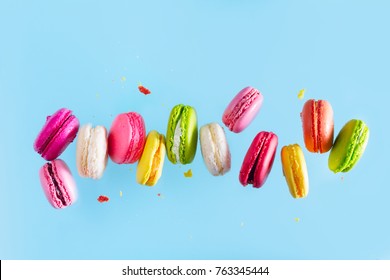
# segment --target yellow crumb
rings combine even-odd
[[[122,82],[125,82],[126,81],[126,77],[124,76],[122,76],[121,79]]]
[[[192,177],[193,173],[192,175],[192,170],[190,169],[186,172],[184,172],[184,176],[188,178]]]
[[[304,98],[305,90],[306,89],[301,89],[298,94],[298,97],[300,100]]]
[[[121,190],[120,192],[120,196],[121,198],[123,194]]]
[[[301,219],[297,217],[293,219],[296,221],[294,222],[299,222],[300,220]]]

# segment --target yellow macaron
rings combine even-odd
[[[165,137],[161,134],[154,130],[151,130],[147,136],[146,141],[143,152],[138,164],[137,168],[136,179],[139,184],[150,186],[154,186],[158,181],[161,176],[166,152],[165,143]]]
[[[284,146],[281,151],[281,157],[282,163],[283,173],[287,182],[291,195],[295,198],[303,198],[307,196],[309,191],[309,184],[307,168],[305,159],[301,147],[297,144],[291,144],[293,145]]]

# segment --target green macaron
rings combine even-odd
[[[168,123],[166,137],[166,147],[168,159],[173,163],[176,164],[176,163],[187,164],[192,162],[195,156],[197,146],[198,132],[196,111],[193,107],[181,104],[174,106],[171,111]]]
[[[329,169],[335,173],[342,172],[347,172],[352,169],[359,160],[363,154],[367,145],[369,137],[369,130],[366,124],[362,120],[353,119],[346,123],[337,136],[334,143],[331,151],[329,155],[328,162]]]

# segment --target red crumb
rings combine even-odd
[[[108,200],[110,199],[106,196],[100,195],[102,196],[99,196],[97,200],[101,203],[106,202],[110,201]]]
[[[151,93],[151,91],[147,88],[140,84],[138,87],[139,91],[144,94],[147,95]]]
[[[160,192],[159,194],[158,192],[157,196],[161,196]]]

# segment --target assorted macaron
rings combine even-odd
[[[166,142],[167,154],[169,161],[175,164],[179,163],[184,164],[188,164],[192,162],[195,156],[196,152],[198,136],[197,116],[194,108],[187,105],[180,104],[173,107],[170,114],[167,127],[166,138]]]
[[[253,120],[258,113],[262,105],[263,101],[263,96],[260,91],[255,88],[248,86],[243,89],[239,92],[237,94],[228,105],[223,114],[222,119],[223,123],[233,132],[238,133],[244,130]]]
[[[303,198],[307,196],[309,191],[309,182],[307,168],[305,158],[303,152],[301,148],[298,144],[293,144],[282,147],[281,152],[281,158],[283,174],[284,175],[291,194],[293,198]]]
[[[39,171],[39,175],[42,188],[46,197],[49,202],[54,208],[61,209],[71,205],[75,203],[77,199],[77,193],[76,184],[69,168],[65,162],[60,159],[55,159],[54,161],[48,162],[41,167]]]
[[[142,153],[146,139],[146,131],[143,117],[137,112],[120,113],[114,120],[111,126],[108,137],[108,153],[112,161],[118,164],[126,164],[133,163],[139,160],[142,154]]]
[[[257,134],[254,138],[250,146],[247,151],[242,164],[239,175],[239,179],[240,183],[244,186],[251,184],[256,188],[260,188],[265,182],[272,168],[275,156],[278,143],[278,139],[277,135],[272,132],[268,132],[262,131]]]
[[[306,101],[303,107],[301,115],[303,129],[303,133],[305,145],[309,152],[318,153],[324,153],[328,152],[331,148],[333,144],[334,129],[333,112],[332,108],[329,102],[325,100],[317,100],[311,99]]]
[[[76,164],[78,172],[81,177],[87,177],[95,179],[100,179],[102,176],[107,164],[108,155],[107,150],[107,131],[105,127],[101,126],[96,126],[94,129],[90,123],[81,127],[79,131],[77,142],[76,153]]]
[[[164,159],[166,154],[165,139],[164,135],[160,134],[156,131],[152,129],[147,136],[145,146],[137,167],[136,178],[137,182],[142,185],[153,186],[157,183],[161,176],[164,162]]]
[[[76,163],[78,174],[82,177],[100,179],[105,171],[109,157],[115,164],[131,164],[137,162],[136,180],[140,185],[155,186],[162,175],[165,155],[172,164],[191,164],[197,151],[198,131],[197,113],[194,108],[188,105],[178,104],[172,108],[169,117],[165,136],[152,129],[147,135],[143,117],[137,112],[120,113],[113,121],[108,133],[106,127],[87,124],[79,128],[79,122],[70,109],[62,108],[47,118],[33,145],[35,151],[48,161],[38,170],[42,188],[49,202],[54,208],[61,209],[73,204],[77,199],[77,189],[75,181],[67,164],[58,158],[78,135],[76,147]],[[302,123],[303,138],[306,149],[312,153],[325,153],[330,151],[328,161],[329,169],[335,173],[350,171],[362,157],[369,139],[369,129],[363,120],[353,119],[347,122],[334,140],[334,128],[333,109],[328,101],[311,99],[305,102],[300,115]],[[256,189],[264,185],[272,169],[278,145],[278,136],[272,132],[260,131],[254,138],[244,157],[238,177],[239,182],[244,186],[251,184]],[[214,176],[224,175],[231,170],[231,153],[224,129],[216,121],[200,126],[199,134],[200,147],[204,163],[208,171]],[[254,120],[263,102],[263,95],[254,87],[244,87],[230,102],[222,115],[222,121],[229,130],[235,133],[240,133]],[[309,191],[308,173],[304,154],[299,144],[282,146],[281,157],[282,170],[292,198],[305,198]]]
[[[52,115],[47,117],[44,125],[36,138],[33,146],[35,151],[41,155],[44,159],[49,161],[55,159],[62,154],[62,153],[67,147],[75,138],[77,134],[79,127],[79,122],[77,118],[73,115],[71,110],[65,108],[61,108]]]
[[[201,151],[204,162],[209,172],[214,176],[223,175],[229,171],[231,167],[231,156],[228,143],[226,137],[225,133],[223,129],[218,123],[214,122],[202,126],[199,131],[199,135]]]
[[[364,152],[368,142],[369,136],[369,128],[362,120],[352,119],[345,124],[337,136],[331,151],[329,155],[328,162],[329,169],[335,173],[340,172],[347,172],[353,168],[360,159]]]

